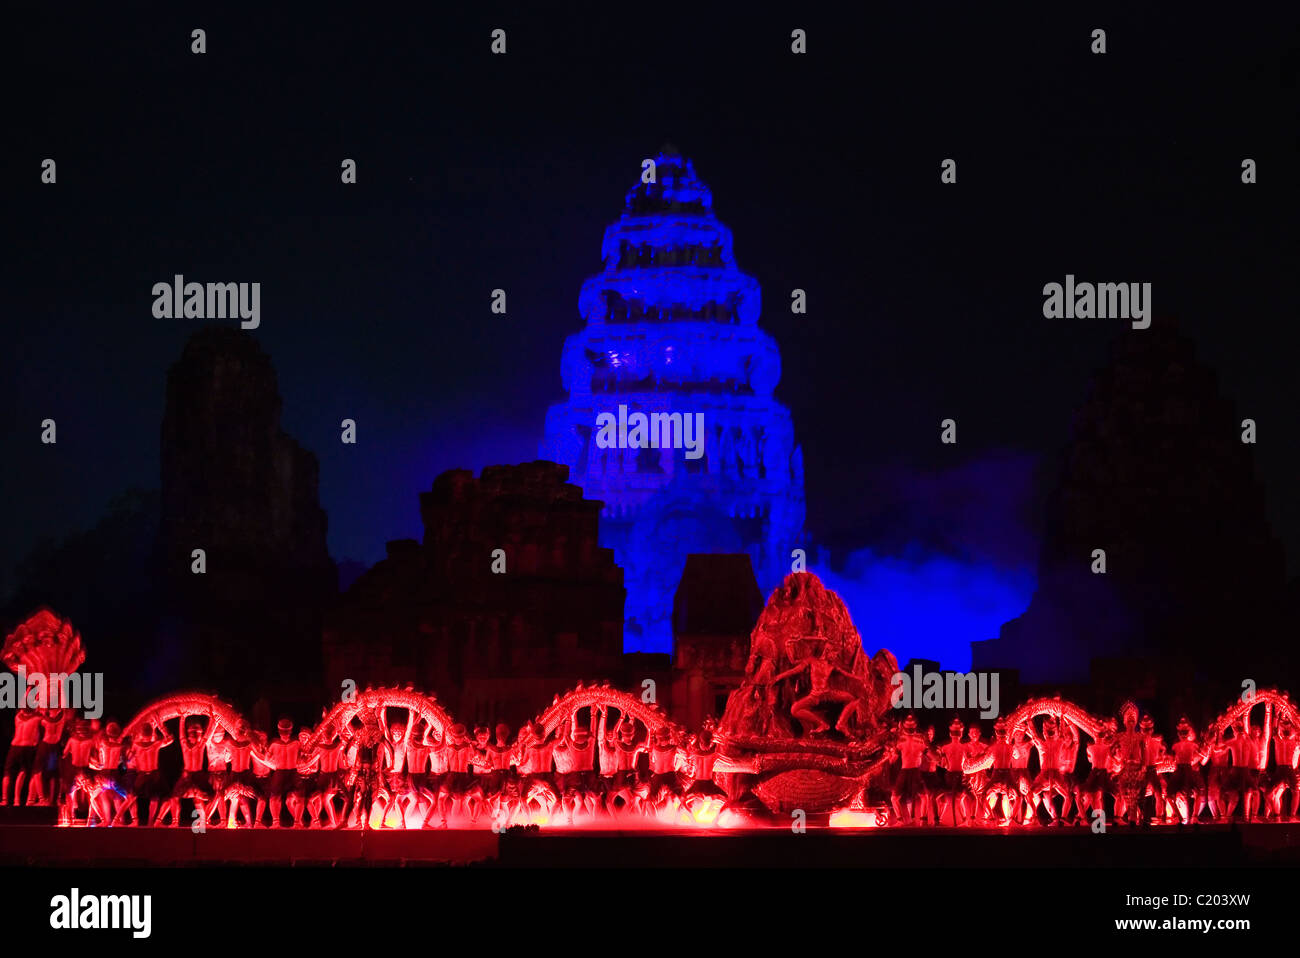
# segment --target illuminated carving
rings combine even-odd
[[[30,674],[56,675],[73,673],[84,663],[85,655],[80,636],[69,621],[63,619],[47,609],[42,609],[29,617],[7,637],[0,655],[5,665],[17,673],[20,667]]]
[[[654,828],[786,827],[795,810],[828,827],[1087,825],[1094,811],[1112,808],[1107,821],[1140,825],[1230,820],[1238,807],[1246,821],[1294,821],[1299,801],[1296,782],[1300,759],[1300,715],[1286,693],[1267,688],[1221,712],[1201,737],[1184,717],[1169,747],[1137,705],[1127,701],[1115,718],[1100,717],[1061,697],[1030,699],[996,721],[992,742],[954,718],[944,745],[890,705],[890,680],[898,666],[887,649],[868,657],[844,603],[811,573],[794,573],[772,593],[751,636],[748,663],[717,727],[710,718],[696,732],[680,727],[659,707],[607,684],[580,684],[554,700],[513,736],[506,725],[468,729],[428,694],[406,687],[368,688],[325,710],[316,726],[297,730],[287,717],[278,722],[276,738],[254,728],[234,706],[205,691],[177,692],[151,701],[123,727],[111,721],[99,730],[83,719],[55,726],[39,713],[14,733],[5,775],[31,759],[31,721],[57,730],[54,745],[68,758],[55,788],[34,801],[58,802],[60,824],[249,827],[504,828],[512,826]],[[72,625],[44,610],[19,627],[4,646],[6,664],[76,669],[85,655]],[[183,772],[169,787],[160,771],[159,752],[176,745]],[[182,802],[194,804],[193,817],[182,815]],[[1081,754],[1089,768],[1075,772]]]

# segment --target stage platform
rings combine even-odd
[[[952,867],[1175,867],[1290,866],[1300,865],[1300,824],[1132,828],[1111,828],[1103,836],[1082,828],[992,829],[899,828],[895,829],[812,829],[801,835],[786,829],[693,831],[557,828],[496,834],[489,830],[377,830],[211,829],[198,835],[185,828],[57,828],[45,825],[0,825],[0,865],[71,867],[202,866],[252,865],[310,867],[460,865],[523,867],[794,867],[812,866],[945,868]]]

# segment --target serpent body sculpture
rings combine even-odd
[[[1014,729],[1041,715],[1049,715],[1066,719],[1095,739],[1104,722],[1070,701],[1056,698],[1037,698],[1025,702],[1006,717],[1006,724],[1009,729]]]
[[[1012,730],[1025,725],[1040,716],[1051,716],[1069,721],[1095,740],[1105,722],[1071,701],[1056,698],[1037,698],[1025,702],[1006,717],[1007,728]],[[965,766],[964,771],[969,773],[988,769],[992,766],[993,758],[991,754]],[[1168,756],[1156,765],[1156,770],[1161,773],[1173,772],[1176,767],[1174,757]],[[1145,765],[1140,768],[1141,775],[1145,775]]]
[[[198,691],[184,691],[158,698],[141,709],[123,730],[123,736],[135,736],[146,722],[154,718],[164,722],[174,719],[182,719],[187,715],[204,716],[210,714],[226,729],[227,733],[233,735],[242,715],[232,706],[209,693]]]
[[[579,686],[559,697],[536,719],[548,736],[564,721],[568,720],[574,712],[581,708],[601,706],[617,708],[622,714],[641,721],[653,733],[659,729],[672,724],[658,706],[644,703],[636,695],[615,689],[607,685]]]
[[[305,751],[310,752],[320,744],[328,727],[343,729],[362,709],[406,708],[413,717],[424,719],[439,737],[444,737],[455,721],[438,703],[436,698],[412,690],[386,687],[369,689],[357,694],[352,700],[336,704],[317,725],[305,747]]]
[[[1235,723],[1257,706],[1261,704],[1272,707],[1276,713],[1275,718],[1286,717],[1293,724],[1300,728],[1300,713],[1285,693],[1272,689],[1256,690],[1248,702],[1239,700],[1216,719],[1215,725],[1216,731],[1221,731],[1229,725]]]

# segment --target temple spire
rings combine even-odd
[[[763,590],[779,585],[803,530],[804,510],[802,463],[788,410],[772,397],[781,372],[778,346],[758,325],[761,303],[758,282],[738,269],[730,229],[714,215],[711,192],[690,161],[668,143],[655,157],[656,182],[633,184],[620,217],[606,229],[602,245],[603,271],[584,282],[578,302],[585,328],[567,339],[560,364],[568,399],[549,410],[541,456],[569,465],[571,480],[605,504],[600,537],[623,567],[628,591],[625,648],[667,651],[671,643],[670,612],[688,553],[749,553]],[[700,429],[675,443],[635,430],[637,418]]]

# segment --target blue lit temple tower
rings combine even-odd
[[[791,550],[799,545],[805,516],[802,461],[788,410],[772,397],[781,372],[777,343],[758,327],[760,292],[757,281],[736,268],[731,231],[714,216],[710,189],[697,178],[692,163],[667,147],[655,158],[655,182],[639,182],[627,195],[623,216],[606,229],[602,246],[603,271],[584,282],[578,302],[585,328],[567,338],[562,355],[562,376],[568,399],[549,408],[540,455],[570,467],[570,478],[590,498],[604,501],[600,537],[624,569],[626,590],[625,650],[670,651],[672,602],[688,553],[749,553],[764,594],[790,572]],[[681,448],[600,448],[596,416],[607,412],[617,416],[620,404],[630,413],[703,414],[704,455],[690,459]]]

